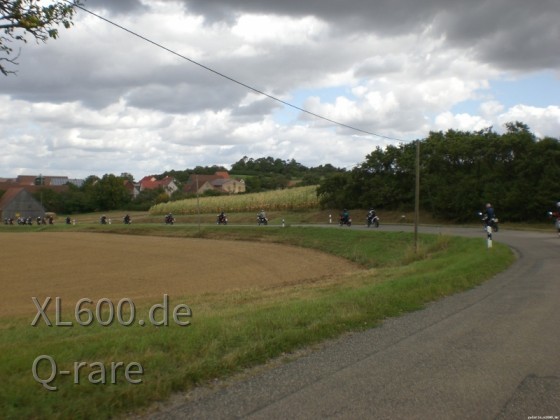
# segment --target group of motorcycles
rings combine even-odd
[[[103,225],[107,224],[111,224],[111,219],[108,219],[106,215],[104,215],[100,217],[100,224],[104,224]],[[132,223],[132,219],[131,218],[128,214],[123,217],[123,223],[126,224],[130,224]],[[71,223],[69,216],[66,220],[66,223],[69,224]]]
[[[477,212],[485,230],[490,227],[492,232],[499,232],[499,220],[492,211],[490,212]],[[14,222],[20,225],[34,225],[32,217],[19,217],[16,219],[8,217],[3,220],[4,225],[14,225]],[[366,225],[368,228],[372,226],[376,228],[380,227],[380,218],[372,208],[366,216]],[[340,215],[339,220],[339,226],[352,226],[352,220],[348,213],[345,209]],[[558,211],[554,212],[548,212],[548,216],[554,219],[556,228],[560,236],[560,201],[557,205]],[[54,224],[53,217],[42,217],[38,216],[35,221],[37,225]],[[257,225],[268,225],[269,220],[262,210],[257,216]],[[228,219],[225,213],[223,212],[217,215],[216,224],[221,225],[228,225]],[[177,219],[170,213],[164,217],[165,224],[173,225]],[[111,224],[110,220],[104,214],[100,219],[100,224]],[[123,224],[129,224],[133,223],[131,218],[128,214],[123,217]],[[71,220],[68,216],[65,223],[71,224]]]
[[[485,230],[489,227],[492,232],[499,232],[499,220],[492,211],[490,212],[477,212]],[[20,225],[34,225],[32,217],[18,217],[17,219],[5,217],[3,221],[5,225],[14,225],[14,222]],[[380,218],[372,208],[366,216],[366,225],[368,228],[372,226],[376,228],[380,227]],[[339,222],[339,226],[346,226],[350,227],[352,224],[352,220],[348,213],[345,209],[340,215]],[[555,226],[560,236],[560,202],[557,204],[558,212],[548,212],[548,216],[555,220]],[[54,224],[53,217],[39,217],[36,218],[36,225]],[[225,213],[223,212],[217,215],[216,224],[221,225],[228,225],[228,219]],[[269,220],[263,212],[257,214],[257,225],[268,225]],[[173,225],[177,219],[170,213],[165,216],[165,224]],[[131,218],[128,214],[123,217],[123,224],[129,224],[133,223]],[[110,224],[111,222],[104,214],[100,219],[100,224]],[[71,223],[70,216],[65,219],[67,224]]]
[[[38,216],[36,219],[36,224],[41,225],[54,224],[54,221],[52,217],[44,217]],[[33,225],[33,218],[29,217],[18,217],[15,221],[17,225]],[[8,218],[4,218],[4,225],[14,225],[14,219],[10,217]]]
[[[366,225],[368,228],[373,226],[377,229],[380,225],[380,218],[372,208],[368,213],[366,217]],[[339,219],[339,226],[346,226],[350,227],[352,224],[352,220],[347,211],[344,210]]]
[[[226,225],[228,224],[228,220],[227,215],[223,212],[221,212],[221,213],[217,215],[216,222],[216,224],[221,225]],[[268,218],[264,215],[260,213],[257,216],[257,221],[258,225],[262,225],[260,224],[267,225],[268,223]],[[165,216],[164,220],[165,224],[173,225],[176,221],[174,217],[171,213],[170,213]]]

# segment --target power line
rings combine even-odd
[[[87,9],[81,5],[69,0],[63,0],[71,4],[75,7],[100,19],[126,32],[172,54],[230,81],[275,101],[292,108],[342,127],[366,134],[390,140],[399,141],[403,140],[368,131],[339,122],[315,113],[283,100],[220,72],[181,54],[154,41],[117,23]]]

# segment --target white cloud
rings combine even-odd
[[[497,119],[501,125],[502,125],[508,122],[520,121],[526,124],[530,127],[537,137],[541,137],[550,136],[556,138],[560,138],[560,106],[549,106],[545,108],[541,108],[523,105],[516,105],[498,116]]]
[[[491,82],[512,74],[530,76],[535,68],[543,72],[558,67],[557,25],[545,25],[560,18],[560,3],[517,3],[506,16],[500,15],[506,0],[451,2],[394,0],[372,8],[370,2],[359,0],[344,2],[325,0],[317,11],[307,1],[257,2],[123,1],[118,5],[102,0],[91,0],[87,6],[101,6],[110,19],[172,50],[239,81],[288,101],[295,97],[307,110],[367,131],[406,141],[426,136],[430,130],[500,128],[506,121],[523,121],[539,136],[560,136],[559,102],[535,105],[528,96],[516,105],[498,101],[508,92],[493,93]],[[79,13],[75,27],[43,46],[30,42],[23,47],[17,76],[4,78],[0,106],[1,176],[52,171],[74,177],[129,172],[139,176],[200,165],[230,164],[244,156],[293,158],[307,165],[331,164],[344,167],[360,163],[373,148],[392,142],[382,137],[368,136],[295,111],[87,14]],[[524,62],[528,44],[522,38],[528,35],[541,47],[530,50],[531,66]],[[530,12],[542,25],[538,30],[531,28],[523,12]],[[455,106],[472,101],[472,109],[456,111]],[[519,45],[519,50],[497,49],[505,44]],[[286,114],[296,115],[287,122]]]
[[[310,43],[314,40],[321,37],[327,30],[327,26],[322,22],[312,16],[294,19],[286,16],[262,15],[244,15],[239,18],[236,23],[231,29],[231,33],[239,37],[244,41],[253,45],[274,43],[278,45],[300,45],[304,43]]]
[[[438,115],[435,119],[435,131],[446,131],[449,129],[453,129],[465,131],[478,131],[489,127],[493,124],[488,120],[486,120],[480,116],[475,116],[463,113],[461,114],[452,114],[449,110]]]

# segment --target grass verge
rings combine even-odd
[[[301,284],[239,291],[234,293],[179,297],[169,304],[187,303],[192,310],[192,326],[180,327],[172,323],[167,327],[141,326],[136,324],[126,327],[114,322],[111,326],[65,327],[30,326],[31,319],[3,319],[0,328],[0,377],[6,386],[0,387],[0,410],[4,418],[108,418],[136,410],[217,377],[223,377],[262,363],[272,358],[350,331],[357,331],[377,325],[385,318],[420,309],[427,303],[447,295],[471,288],[506,268],[514,259],[510,249],[497,243],[491,252],[480,252],[485,240],[421,234],[420,251],[417,255],[412,248],[412,234],[397,232],[381,232],[312,228],[262,229],[228,226],[227,230],[220,227],[173,226],[120,225],[56,227],[62,229],[134,234],[195,237],[275,242],[314,248],[358,262],[364,269],[338,278],[327,278]],[[48,391],[33,379],[31,368],[38,355],[49,355],[57,364],[57,371],[71,371],[70,375],[57,374],[48,385],[57,387],[57,391]],[[111,383],[110,362],[138,362],[143,368],[142,383],[134,385],[127,382],[122,368],[115,374],[116,384]],[[52,366],[44,360],[38,367],[38,376],[43,379],[50,378]],[[102,362],[106,370],[106,383],[91,384],[102,379],[101,367],[94,362]],[[137,309],[137,313],[148,313],[148,305]],[[77,369],[73,362],[86,362],[85,366]]]

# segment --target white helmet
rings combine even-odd
[[[557,207],[560,207],[560,201],[556,203]]]

